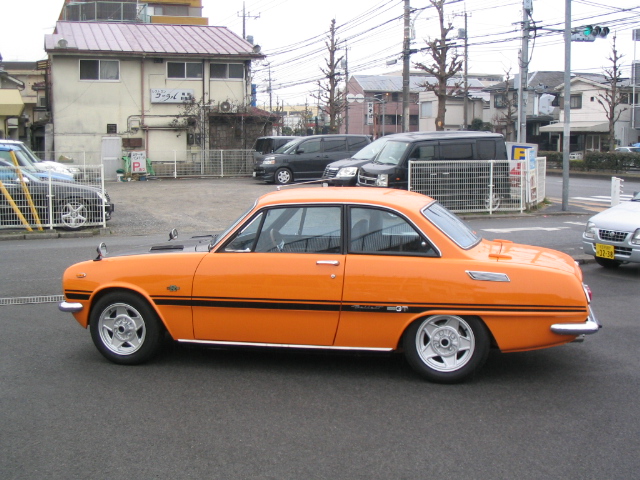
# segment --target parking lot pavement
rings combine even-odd
[[[111,220],[107,224],[107,233],[119,235],[142,235],[168,232],[175,227],[181,233],[217,232],[224,229],[242,213],[250,207],[259,196],[275,190],[276,186],[259,182],[252,178],[190,178],[188,179],[157,179],[145,181],[107,183],[106,188],[116,208]]]

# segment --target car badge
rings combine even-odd
[[[180,288],[180,287],[175,285],[171,285],[167,287],[167,291],[168,290],[172,292],[175,292],[181,289]]]

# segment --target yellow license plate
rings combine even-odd
[[[615,250],[614,246],[601,244],[596,243],[595,248],[596,252],[596,256],[599,257],[610,259],[614,259],[615,257]]]

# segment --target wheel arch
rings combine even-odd
[[[404,350],[403,340],[407,329],[417,322],[421,322],[429,317],[437,315],[453,315],[458,316],[464,319],[473,318],[477,319],[484,327],[490,339],[490,349],[499,349],[499,346],[490,328],[481,316],[476,314],[471,314],[468,312],[437,310],[439,311],[426,312],[422,312],[418,315],[414,316],[411,320],[407,321],[399,333],[396,345],[396,350],[400,351]]]
[[[107,286],[95,292],[91,297],[89,311],[87,317],[87,327],[90,325],[91,319],[95,305],[103,298],[107,295],[118,292],[129,293],[139,297],[139,299],[147,304],[156,314],[165,331],[168,331],[166,322],[163,316],[149,295],[145,292],[134,286]]]

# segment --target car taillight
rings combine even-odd
[[[587,298],[588,302],[590,303],[592,300],[593,295],[591,290],[589,286],[585,284],[583,284],[583,289]]]

